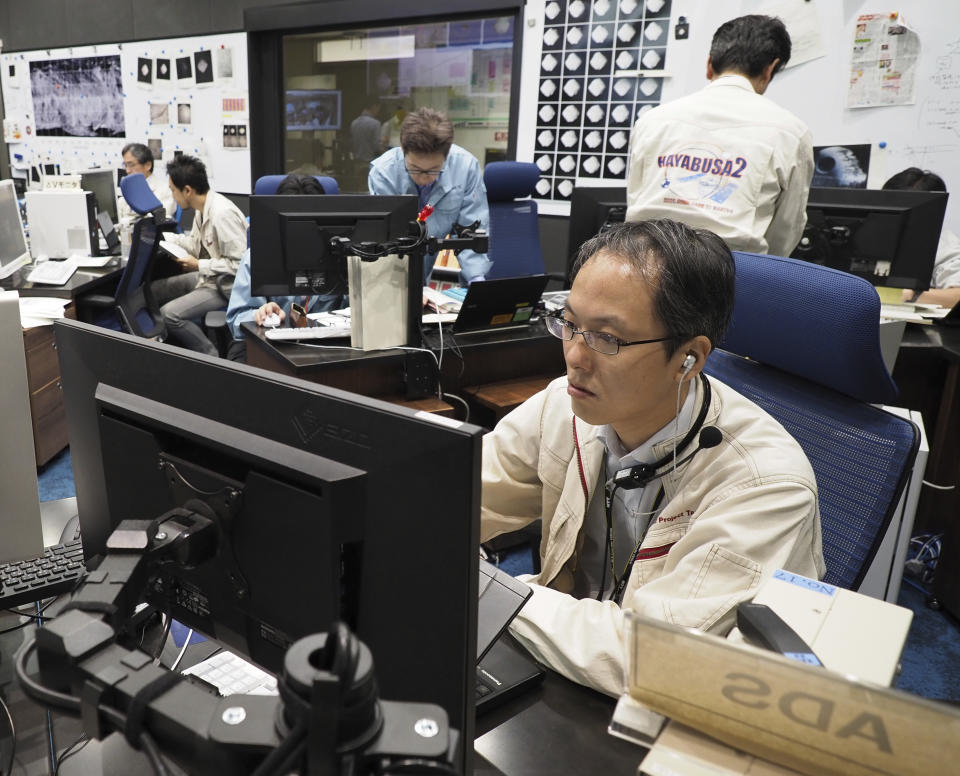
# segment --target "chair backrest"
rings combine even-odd
[[[825,267],[793,259],[734,251],[736,266],[736,296],[733,317],[721,348],[753,359],[867,402],[890,403],[896,398],[898,390],[883,361],[879,338],[880,300],[876,290],[864,279]]]
[[[540,241],[537,204],[531,197],[540,174],[536,164],[524,162],[505,161],[488,163],[483,171],[489,211],[489,243],[488,258],[494,263],[485,276],[489,279],[545,273]]]
[[[733,324],[720,350],[714,350],[707,362],[706,371],[749,398],[778,420],[803,448],[817,479],[827,583],[855,590],[861,584],[885,534],[910,475],[920,441],[916,425],[867,403],[895,396],[896,389],[879,356],[879,309],[866,304],[866,297],[877,292],[858,278],[794,260],[735,253],[737,288]],[[878,381],[872,387],[862,377]]]
[[[268,195],[275,194],[279,185],[288,175],[266,175],[261,177],[255,182],[253,194],[258,195]],[[339,188],[336,179],[328,176],[313,176],[323,187],[325,194],[339,194]]]
[[[157,255],[158,244],[166,232],[175,232],[177,224],[173,221],[156,221],[149,217],[135,221],[129,257],[115,292],[115,301],[118,314],[125,329],[135,335],[149,338],[166,336],[165,326],[150,289],[151,270]]]
[[[163,205],[149,186],[145,177],[140,172],[124,176],[120,181],[121,193],[128,204],[137,214],[144,215],[155,212],[159,209],[163,209]]]

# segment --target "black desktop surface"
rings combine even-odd
[[[480,467],[480,428],[425,416],[379,401],[67,320],[55,325],[84,548],[88,556],[99,552],[118,517],[110,513],[95,396],[98,386],[106,385],[366,471],[367,484],[354,518],[364,521],[356,632],[373,652],[381,697],[393,700],[416,700],[440,703],[467,743],[473,738],[477,621]],[[310,601],[309,591],[290,590],[306,606]],[[285,574],[282,558],[271,558],[279,576]],[[470,748],[466,745],[460,767],[469,768]]]

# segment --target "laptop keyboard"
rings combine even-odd
[[[71,591],[86,573],[82,544],[79,538],[44,549],[43,556],[0,565],[0,608],[10,608],[52,597]]]
[[[452,298],[460,302],[464,301],[468,289],[460,287],[450,287],[442,291],[443,294]]]
[[[188,675],[193,675],[215,686],[222,696],[243,694],[278,695],[277,678],[229,651],[222,651],[181,672]]]

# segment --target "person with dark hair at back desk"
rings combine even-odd
[[[770,16],[746,15],[724,23],[715,32],[707,61],[707,86],[700,91],[641,113],[632,131],[627,179],[627,221],[666,217],[715,232],[734,250],[790,256],[801,238],[806,220],[806,207],[814,166],[811,133],[802,121],[764,95],[775,75],[785,67],[791,55],[791,39],[782,21]]]
[[[369,193],[376,195],[416,194],[419,198],[419,207],[432,206],[434,212],[425,220],[429,236],[442,238],[452,233],[455,224],[467,226],[477,221],[481,230],[489,231],[489,215],[482,170],[477,159],[467,151],[453,143],[453,125],[444,114],[429,108],[420,108],[408,114],[401,125],[400,147],[390,149],[371,163],[368,179]],[[475,280],[482,280],[493,263],[484,255],[465,249],[459,255],[461,281],[466,284]],[[428,282],[437,254],[429,254],[424,259],[424,285]]]
[[[168,234],[165,239],[175,242],[189,253],[186,257],[174,259],[180,266],[181,274],[152,281],[151,287],[171,339],[184,347],[214,356],[218,355],[217,350],[200,327],[192,321],[210,311],[222,308],[230,292],[234,277],[247,243],[245,216],[230,200],[210,188],[204,163],[191,156],[183,155],[168,163],[167,170],[174,199],[182,207],[196,210],[190,234]]]
[[[234,281],[227,309],[226,320],[233,339],[227,353],[227,358],[236,361],[246,361],[246,344],[245,333],[241,325],[244,321],[252,321],[261,326],[268,315],[277,315],[282,323],[289,315],[292,304],[298,304],[310,313],[343,308],[348,305],[347,288],[343,289],[341,293],[305,296],[264,297],[251,295],[251,278],[250,252],[249,247],[244,253]],[[322,185],[312,176],[290,174],[280,183],[276,191],[276,195],[321,195],[326,193]]]
[[[952,308],[960,301],[960,238],[944,225],[940,234],[934,266],[929,289],[922,292],[917,292],[911,289],[903,289],[903,301],[936,304]],[[908,167],[890,178],[881,186],[885,190],[914,190],[947,192],[946,185],[940,176],[916,167]]]
[[[815,477],[802,449],[777,421],[748,399],[702,372],[707,356],[722,337],[733,308],[734,264],[730,251],[717,235],[665,219],[617,225],[584,243],[575,266],[573,283],[563,315],[545,318],[550,332],[562,340],[567,373],[501,420],[483,440],[481,542],[542,518],[541,572],[529,579],[535,592],[511,625],[511,631],[540,660],[568,678],[614,696],[625,690],[624,610],[723,635],[734,625],[737,604],[753,597],[762,581],[779,568],[817,579],[825,573]]]

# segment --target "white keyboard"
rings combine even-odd
[[[77,256],[71,257],[76,260],[78,268],[102,268],[119,257],[115,255],[106,255],[104,256]]]
[[[215,686],[223,696],[241,694],[278,695],[277,682],[275,677],[231,652],[224,650],[185,670],[181,673],[194,675]]]
[[[35,284],[64,285],[72,276],[76,272],[78,265],[75,259],[70,258],[60,261],[48,260],[37,265],[30,271],[26,278],[27,281]]]
[[[269,341],[307,341],[349,337],[351,332],[349,327],[335,326],[314,326],[316,327],[295,328],[287,327],[267,329],[264,335]]]

